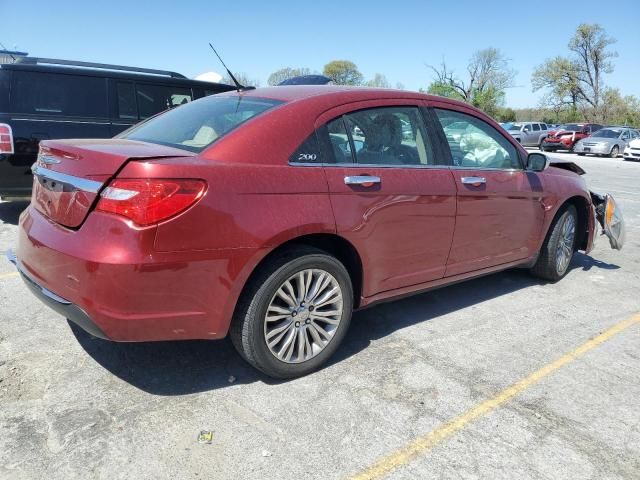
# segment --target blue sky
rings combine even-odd
[[[517,87],[507,90],[507,104],[516,108],[536,105],[539,95],[531,92],[530,77],[533,69],[547,58],[568,52],[566,46],[577,25],[583,22],[600,23],[618,42],[614,47],[620,55],[615,61],[616,70],[604,80],[624,94],[640,95],[640,0],[559,2],[547,1],[430,1],[424,0],[374,1],[252,1],[164,1],[144,2],[112,0],[107,2],[0,0],[0,41],[10,48],[15,46],[35,56],[71,59],[175,70],[191,77],[207,71],[222,71],[206,43],[212,41],[233,71],[245,72],[265,85],[269,74],[282,66],[305,67],[320,71],[325,63],[334,59],[353,60],[368,79],[378,72],[383,73],[394,86],[398,81],[412,91],[429,84],[433,74],[424,64],[438,64],[443,57],[455,71],[462,73],[468,59],[474,50],[491,46],[502,49],[517,71]]]

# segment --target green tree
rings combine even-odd
[[[312,72],[307,68],[296,68],[286,67],[275,71],[269,75],[267,82],[268,85],[273,86],[280,84],[283,81],[293,77],[305,75],[308,75]]]
[[[500,108],[496,117],[500,122],[515,122],[517,117],[516,116],[516,111],[511,108]]]
[[[365,85],[369,87],[386,88],[390,88],[390,84],[386,78],[385,75],[378,73],[374,74],[374,78],[366,82]]]
[[[576,110],[580,97],[580,91],[578,83],[578,68],[574,61],[565,57],[558,56],[554,58],[546,60],[543,64],[536,67],[532,75],[532,87],[534,92],[545,88],[547,92],[543,98],[541,104],[553,107],[563,107],[568,106]]]
[[[513,86],[516,73],[509,65],[509,60],[497,48],[486,48],[473,53],[468,63],[464,77],[457,76],[454,71],[449,69],[444,60],[438,68],[428,65],[435,74],[436,78],[427,88],[427,92],[453,98],[457,98],[479,107],[490,114],[496,114],[499,106],[503,103],[506,89]]]
[[[617,41],[608,36],[603,28],[597,24],[581,24],[569,43],[569,49],[574,53],[578,79],[579,92],[582,99],[592,107],[597,109],[601,104],[603,84],[601,75],[613,72],[614,67],[611,59],[617,57],[617,53],[607,48]]]
[[[334,60],[325,65],[323,71],[324,75],[332,79],[333,82],[338,85],[346,85],[357,86],[363,84],[363,76],[357,67],[355,63],[347,60]]]

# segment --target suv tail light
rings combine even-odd
[[[186,210],[198,201],[204,194],[206,190],[206,184],[203,180],[171,179],[115,179],[103,192],[95,210],[123,216],[130,219],[140,226],[155,224],[170,218]]]
[[[13,154],[14,152],[12,130],[9,124],[0,123],[0,154]]]

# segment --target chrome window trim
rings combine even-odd
[[[111,123],[109,122],[81,121],[73,120],[66,120],[44,119],[40,119],[18,118],[12,118],[11,121],[17,121],[40,122],[63,123],[88,124],[103,125],[111,125]]]
[[[447,169],[450,167],[444,164],[440,165],[408,165],[398,164],[394,165],[384,164],[370,164],[348,163],[298,163],[289,162],[289,166],[318,167],[335,167],[337,168],[341,167],[348,168],[396,168],[419,169]]]
[[[102,187],[103,183],[66,174],[54,171],[41,167],[36,164],[34,164],[31,168],[33,175],[39,178],[49,179],[62,184],[70,186],[75,190],[79,190],[91,193],[95,193],[97,194]]]
[[[459,166],[451,166],[450,168],[453,170],[463,170],[486,171],[493,171],[516,172],[522,172],[527,169],[521,168],[507,168],[485,167]]]

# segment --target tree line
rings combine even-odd
[[[567,52],[549,59],[535,68],[531,78],[532,92],[543,92],[539,106],[532,108],[515,110],[505,105],[505,94],[507,89],[515,86],[516,71],[511,67],[511,61],[499,49],[491,47],[476,51],[471,55],[463,72],[459,74],[449,68],[444,58],[439,66],[426,65],[433,74],[433,79],[424,92],[460,100],[474,105],[500,121],[531,120],[541,120],[552,123],[588,121],[611,124],[623,124],[640,126],[640,100],[632,95],[624,95],[616,88],[608,86],[604,77],[614,71],[613,59],[618,55],[611,47],[616,41],[598,24],[581,24],[568,42]],[[366,86],[391,89],[391,85],[384,74],[378,72],[370,79],[366,80],[355,63],[349,60],[334,60],[324,66],[322,73],[338,85]],[[308,68],[285,67],[273,72],[268,78],[267,85],[277,85],[288,78],[315,73]],[[250,79],[244,74],[238,74],[241,83],[258,86],[259,82]],[[394,88],[403,89],[403,84],[397,83]]]

